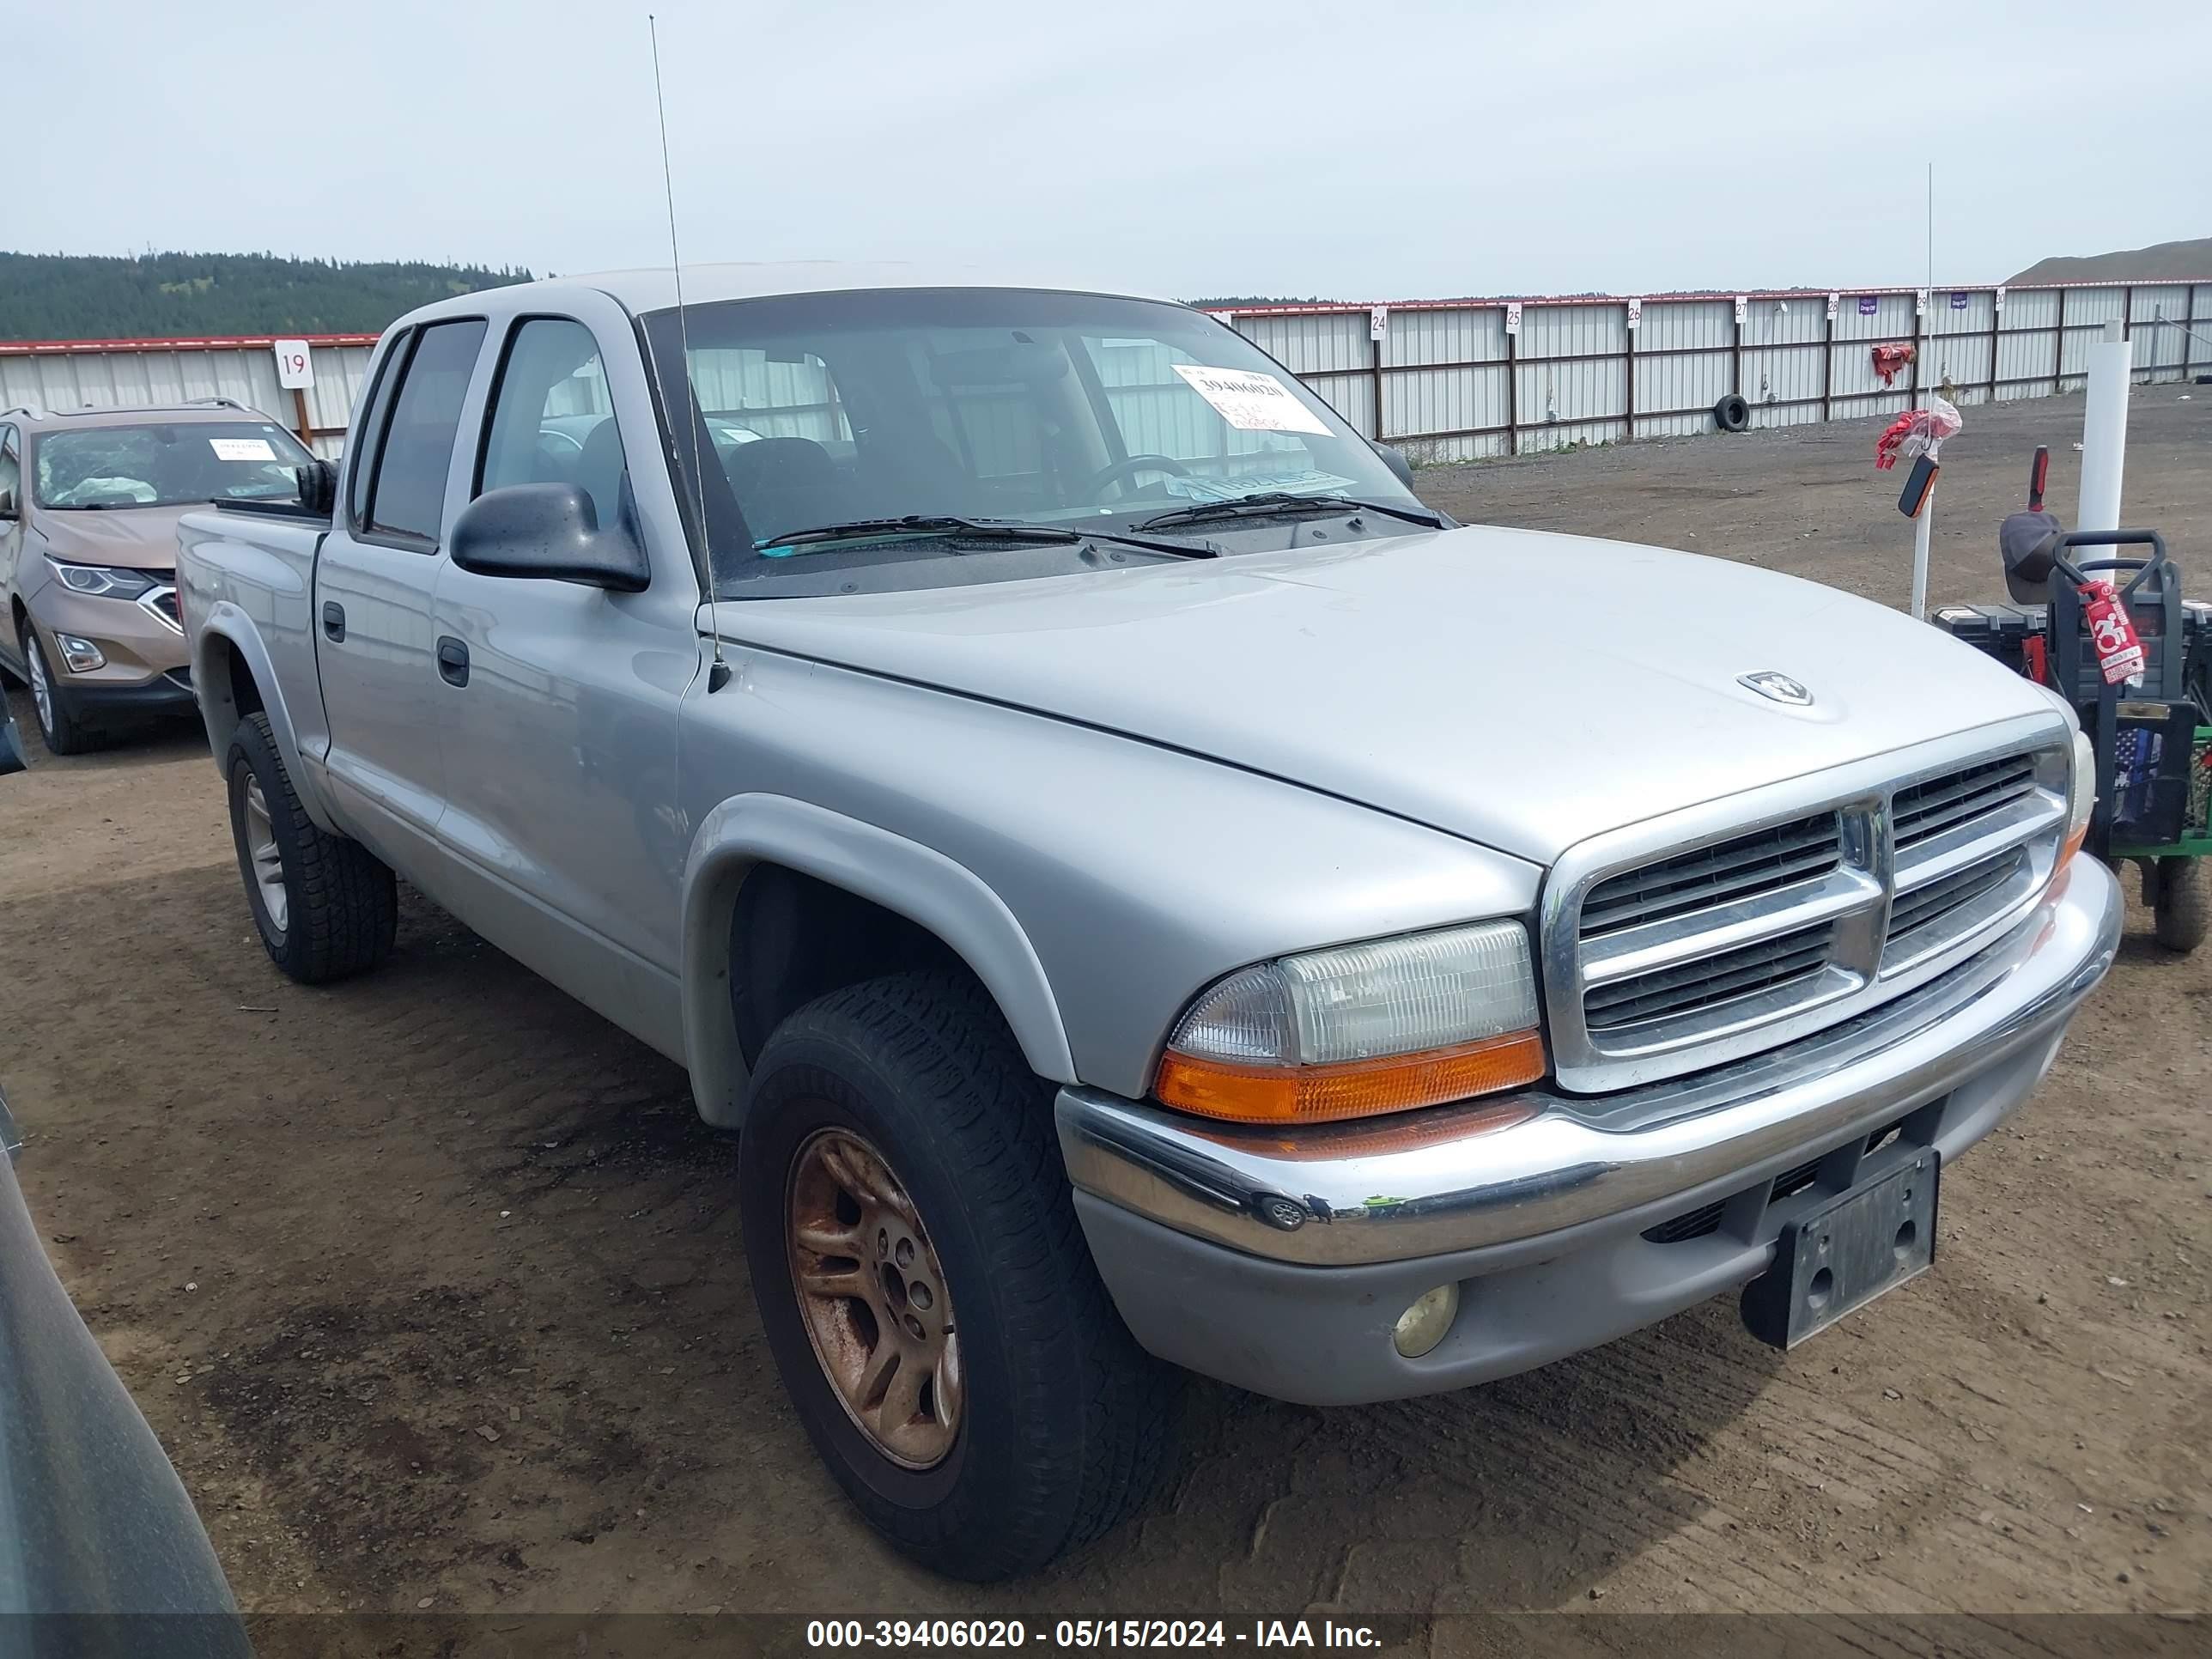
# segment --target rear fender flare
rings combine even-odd
[[[875,902],[929,930],[961,957],[988,991],[1008,1021],[1030,1067],[1041,1077],[1062,1084],[1077,1082],[1066,1032],[1045,970],[1019,921],[994,891],[971,871],[934,850],[876,826],[788,797],[750,793],[726,799],[707,814],[694,838],[684,875],[682,977],[686,1060],[701,1116],[718,1127],[741,1127],[750,1091],[748,1070],[732,1015],[729,929],[738,893],[750,871],[764,863],[784,866]]]

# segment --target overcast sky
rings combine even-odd
[[[1031,0],[656,0],[685,260],[836,258],[1007,263],[1185,297],[1255,292],[1359,299],[1697,287],[1907,284],[1926,280],[1923,164],[1936,161],[1936,283],[1995,281],[2039,258],[2212,234],[2202,76],[2212,50],[2212,6],[2183,3],[1671,4],[1663,0],[1368,0],[1363,4]],[[667,248],[645,8],[613,0],[380,0],[232,8],[143,0],[4,6],[9,189],[0,194],[0,248],[118,253],[151,247],[470,261],[569,272],[661,261]],[[2122,78],[2109,97],[2081,78],[2093,66]]]

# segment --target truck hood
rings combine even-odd
[[[1542,863],[1599,830],[2022,714],[2057,714],[2049,698],[1988,658],[1899,613],[1821,585],[1723,560],[1590,538],[1477,526],[1339,545],[995,585],[722,605],[726,638],[1018,706],[1193,752],[1372,806]],[[1739,680],[1764,671],[1790,676],[1814,696],[1807,708],[1778,703]]]
[[[131,568],[154,573],[171,573],[174,568],[179,520],[194,505],[88,510],[40,509],[37,525],[54,557],[70,562]]]

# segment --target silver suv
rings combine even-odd
[[[137,719],[192,710],[188,649],[179,619],[173,580],[177,522],[185,510],[212,501],[291,496],[296,489],[294,469],[313,459],[291,434],[256,410],[224,398],[175,406],[50,411],[23,406],[0,411],[0,599],[9,614],[0,634],[0,665],[30,685],[41,737],[51,753],[72,754],[89,746],[109,727]]]

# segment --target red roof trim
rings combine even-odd
[[[374,333],[343,333],[279,337],[267,334],[228,337],[153,337],[94,340],[29,341],[0,341],[0,354],[18,356],[108,351],[167,350],[200,351],[272,347],[278,337],[305,339],[310,345],[340,346],[373,346],[380,337]]]

